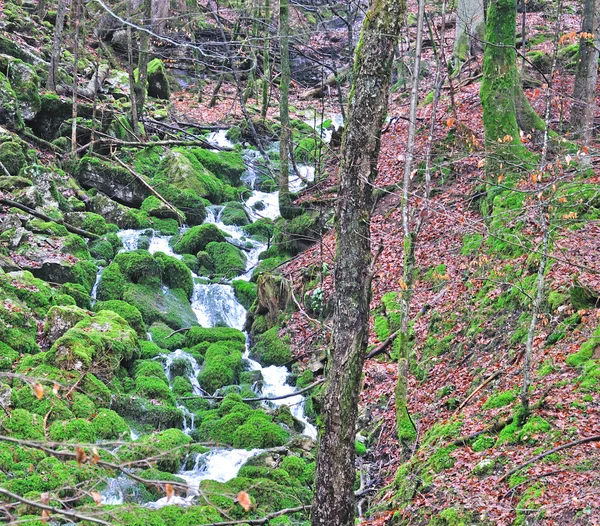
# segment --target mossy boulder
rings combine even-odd
[[[255,337],[255,340],[251,350],[250,357],[265,366],[274,365],[280,366],[288,363],[291,359],[291,353],[289,339],[287,336],[283,338],[279,336],[279,327],[275,326],[265,332]]]
[[[130,360],[139,347],[137,336],[135,332],[122,317],[112,311],[104,310],[91,317],[84,318],[55,342],[46,356],[46,361],[51,365],[68,370],[83,371],[90,371],[104,379],[111,380],[123,360]]]
[[[94,188],[110,196],[114,200],[124,205],[139,208],[143,202],[151,193],[147,186],[143,184],[128,171],[120,166],[100,160],[90,156],[84,156],[80,161],[77,167],[76,172],[77,179],[84,188]]]
[[[145,323],[139,310],[135,306],[131,305],[124,301],[120,300],[111,300],[109,301],[100,301],[95,303],[93,308],[95,312],[99,312],[105,310],[113,311],[123,318],[136,332],[138,336],[145,339],[147,330]]]
[[[86,420],[77,418],[72,420],[55,422],[50,426],[48,434],[51,441],[61,442],[94,443],[96,440],[96,435],[93,426]]]
[[[140,229],[149,228],[152,223],[147,213],[124,205],[117,202],[101,192],[96,192],[88,201],[89,210],[104,217],[109,222],[118,225],[119,228],[126,229]]]
[[[273,221],[269,218],[261,218],[254,222],[246,225],[242,227],[243,231],[248,235],[260,241],[264,242],[268,242],[272,238],[274,231],[274,226]]]
[[[216,276],[221,276],[227,278],[232,278],[244,273],[246,268],[247,258],[245,254],[240,249],[229,243],[225,242],[210,242],[206,247],[206,251],[212,259],[214,266]]]
[[[32,413],[24,409],[15,409],[7,416],[3,411],[0,415],[0,424],[7,435],[16,438],[30,440],[45,440],[43,417]]]
[[[12,176],[17,176],[26,163],[26,159],[21,145],[15,141],[7,141],[0,144],[0,161]],[[11,188],[5,188],[5,190],[12,190],[18,186],[14,186]],[[11,181],[14,183],[18,185],[18,181]],[[30,185],[32,181],[26,180]]]
[[[80,284],[72,283],[66,283],[60,286],[59,293],[66,294],[74,298],[77,306],[83,309],[90,310],[91,306],[90,295],[86,291],[84,287]]]
[[[50,344],[52,344],[80,321],[90,316],[89,312],[76,306],[53,306],[48,312],[44,325],[44,333]]]
[[[148,86],[147,88],[148,96],[164,100],[169,100],[171,93],[170,87],[165,68],[162,60],[155,58],[149,62],[147,71],[148,73]]]
[[[207,224],[199,225],[191,228],[179,237],[173,238],[172,242],[173,250],[179,254],[191,254],[196,255],[199,251],[204,251],[209,243],[214,242],[221,242],[225,241],[225,235],[213,224]]]
[[[0,340],[6,345],[16,351],[22,353],[35,353],[40,350],[36,342],[37,330],[37,322],[35,316],[26,304],[15,298],[5,297],[0,303]]]
[[[186,456],[190,450],[191,438],[178,429],[168,429],[161,432],[141,437],[138,441],[129,445],[118,452],[120,458],[125,461],[141,460],[159,456],[155,466],[160,470],[170,473],[177,473],[181,467]]]
[[[219,388],[237,383],[239,379],[239,375],[242,369],[242,355],[245,345],[244,343],[237,341],[220,341],[211,344],[206,350],[203,368],[198,377],[201,386],[206,392],[213,393]]]
[[[248,215],[244,206],[241,202],[226,202],[221,213],[221,220],[223,224],[228,225],[241,226],[248,225],[250,221],[249,220]]]
[[[19,353],[10,347],[6,344],[0,341],[0,371],[10,371],[15,363],[19,357]]]
[[[11,130],[20,131],[23,127],[23,121],[20,113],[19,104],[15,92],[6,76],[0,72],[0,126],[5,126]]]
[[[41,101],[39,93],[40,78],[33,67],[18,59],[14,59],[8,64],[0,58],[0,70],[6,65],[8,79],[15,93],[21,117],[26,121],[32,121],[41,109]]]
[[[212,328],[192,327],[187,333],[185,337],[185,346],[191,348],[201,343],[207,342],[211,343],[223,341],[231,341],[236,342],[239,344],[245,344],[246,337],[243,332],[237,329],[226,327],[216,327]]]
[[[161,252],[156,252],[154,258],[162,264],[162,280],[165,285],[172,289],[182,289],[186,294],[188,298],[191,298],[193,290],[193,282],[190,269],[181,261],[175,257],[169,256]]]
[[[241,177],[246,170],[245,163],[240,152],[236,151],[217,151],[200,148],[194,148],[190,150],[200,164],[221,180],[235,187],[239,186]]]
[[[236,297],[242,306],[248,310],[250,309],[257,297],[257,285],[244,280],[233,280],[232,283]]]

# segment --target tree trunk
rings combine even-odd
[[[128,62],[128,72],[130,88],[131,116],[132,128],[135,135],[138,135],[138,109],[136,99],[136,85],[134,76],[133,55],[133,48],[132,29],[130,25],[128,25],[126,30],[127,34]],[[131,3],[127,2],[127,18],[128,22],[131,22]]]
[[[288,220],[295,216],[291,202],[289,188],[289,153],[288,149],[290,140],[289,113],[289,91],[291,75],[289,55],[289,5],[288,0],[280,0],[279,12],[280,26],[280,56],[281,68],[280,91],[280,99],[279,103],[281,128],[280,139],[280,168],[279,191],[279,206],[281,216]]]
[[[66,0],[59,0],[55,28],[55,32],[53,40],[47,84],[46,86],[49,91],[56,91],[57,73],[60,60],[60,56],[62,44],[62,36],[67,6],[66,4]]]
[[[469,57],[479,55],[483,49],[483,45],[485,29],[485,19],[484,4],[485,0],[458,0],[457,11],[457,18],[454,45],[453,54],[456,59],[460,61],[466,61]]]
[[[136,85],[136,91],[135,96],[137,107],[137,114],[139,118],[143,118],[143,111],[145,104],[147,93],[147,86],[146,88],[148,73],[149,51],[149,34],[143,30],[140,35],[140,50],[138,60],[138,81]],[[153,0],[143,0],[143,25],[146,29],[150,29],[152,22],[152,18]]]
[[[518,163],[524,158],[527,152],[520,139],[515,100],[515,92],[520,89],[520,78],[517,67],[515,46],[516,38],[516,0],[492,0],[488,8],[487,15],[482,82],[480,92],[480,97],[483,108],[483,119],[486,149],[486,167],[489,174],[496,176],[500,174],[499,167],[504,161]]]
[[[405,6],[404,0],[373,0],[364,21],[361,38],[356,50],[352,89],[338,175],[339,185],[336,218],[336,240],[333,348],[329,361],[323,409],[323,429],[318,448],[315,497],[312,512],[312,526],[354,526],[355,435],[362,370],[367,342],[369,325],[372,269],[370,230],[373,184],[377,171],[382,126],[386,117],[393,59]]]
[[[600,0],[585,0],[582,27],[582,35],[579,48],[579,59],[577,65],[573,95],[573,104],[571,109],[570,124],[571,132],[577,137],[583,138],[586,143],[590,140],[592,133],[598,65],[598,61],[600,41]],[[593,34],[593,38],[588,37]]]
[[[71,147],[71,155],[74,159],[77,154],[77,126],[78,104],[78,70],[79,48],[80,18],[83,14],[84,10],[82,7],[82,0],[75,0],[72,8],[74,25],[73,42],[73,58],[74,62],[73,71],[73,77],[72,114]]]
[[[270,34],[271,12],[270,0],[265,0],[263,24],[263,33],[264,37],[263,42],[263,71],[261,103],[261,119],[266,119],[268,110],[269,90],[271,79],[270,56]]]

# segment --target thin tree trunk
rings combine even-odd
[[[127,30],[126,28],[127,36],[128,60],[128,72],[130,88],[131,113],[132,127],[134,133],[137,137],[139,131],[138,128],[138,109],[136,101],[136,85],[134,76],[133,57],[133,42],[131,25],[127,25]],[[131,23],[131,2],[127,2],[127,20]]]
[[[382,127],[386,116],[391,79],[391,70],[405,4],[402,0],[373,0],[364,21],[360,43],[356,51],[354,70],[354,85],[349,103],[348,120],[344,135],[338,179],[339,183],[336,219],[336,242],[333,347],[328,366],[327,381],[323,405],[323,429],[318,448],[315,497],[312,512],[312,526],[354,526],[355,435],[361,379],[369,328],[372,267],[370,230],[373,184],[376,177]]]
[[[51,53],[51,57],[48,75],[47,88],[48,90],[56,92],[57,75],[62,44],[62,37],[64,26],[66,11],[67,7],[66,0],[59,0],[53,41]]]
[[[71,155],[74,159],[77,154],[77,134],[78,96],[78,70],[79,48],[80,18],[82,15],[83,10],[81,4],[81,0],[75,0],[73,8],[74,20],[73,53],[74,64],[73,75],[72,115],[71,146]]]
[[[270,54],[270,33],[271,9],[270,0],[265,0],[263,24],[264,24],[263,31],[264,38],[263,43],[263,73],[261,103],[261,116],[264,121],[266,119],[268,110],[269,90],[271,79]]]
[[[37,13],[40,20],[41,21],[43,20],[45,13],[45,0],[38,0],[38,8]]]
[[[409,344],[408,346],[410,306],[413,293],[415,258],[417,235],[416,230],[411,230],[410,219],[410,209],[411,175],[415,141],[416,121],[420,72],[420,65],[425,5],[425,0],[419,0],[417,23],[417,35],[415,49],[415,57],[413,71],[413,83],[411,93],[410,115],[406,156],[404,168],[402,203],[402,218],[404,237],[403,283],[401,287],[400,312],[401,320],[398,346],[398,377],[395,395],[397,429],[399,440],[403,443],[416,438],[415,431],[410,417],[408,413],[407,402],[409,364]]]
[[[458,0],[457,9],[457,19],[453,54],[455,58],[461,61],[465,61],[470,57],[479,55],[483,49],[483,39],[485,31],[484,8],[484,0]]]
[[[280,140],[280,167],[279,190],[279,206],[281,216],[288,220],[295,216],[291,203],[289,188],[289,150],[290,137],[289,114],[289,91],[291,75],[289,56],[289,5],[288,0],[280,0],[279,10],[280,32],[279,30],[280,42],[280,57],[281,67],[280,90],[280,99],[279,103],[281,127]]]
[[[137,105],[137,112],[138,118],[143,118],[143,113],[146,100],[147,92],[148,65],[149,59],[149,35],[146,31],[142,31],[140,35],[140,48],[138,60],[138,81],[136,87],[135,97]],[[153,0],[143,0],[143,25],[146,29],[150,29],[152,25],[152,16]]]
[[[590,140],[592,133],[598,66],[598,61],[600,41],[600,0],[585,0],[582,27],[582,36],[580,40],[579,51],[573,94],[573,104],[571,109],[570,124],[571,131],[575,136],[583,138],[586,143]]]

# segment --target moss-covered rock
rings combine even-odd
[[[245,270],[247,261],[247,257],[240,249],[229,243],[225,242],[210,242],[206,247],[206,251],[212,259],[214,266],[216,276],[221,276],[227,278],[232,278],[242,274]]]
[[[19,104],[15,92],[6,76],[0,72],[0,125],[5,126],[11,130],[20,131],[23,127],[23,121],[20,113]]]
[[[32,440],[44,440],[44,430],[43,417],[31,413],[24,409],[14,409],[8,416],[3,412],[0,416],[0,425],[9,436],[16,438]]]
[[[59,288],[60,293],[68,295],[75,299],[76,305],[81,308],[87,310],[91,310],[91,303],[89,295],[81,284],[71,283],[65,283]]]
[[[183,254],[191,254],[196,255],[199,251],[204,251],[209,243],[214,242],[221,242],[225,241],[225,236],[215,225],[210,223],[193,227],[186,231],[181,237],[173,238],[172,243],[173,249],[176,253]]]
[[[206,349],[203,369],[198,376],[198,380],[201,386],[206,392],[213,393],[219,388],[236,383],[239,379],[239,375],[242,369],[242,355],[245,345],[238,341],[219,341],[212,344]]]
[[[288,363],[291,359],[291,353],[289,339],[286,337],[281,338],[279,335],[279,327],[275,326],[265,332],[257,336],[251,349],[250,357],[265,366],[272,365],[276,365],[280,366]]]
[[[221,213],[221,220],[223,224],[228,225],[241,226],[248,225],[250,221],[249,220],[248,215],[245,208],[243,204],[239,202],[226,202]]]
[[[7,141],[0,144],[0,161],[12,176],[17,176],[27,161],[21,145],[15,141]],[[17,187],[15,185],[11,188],[5,188],[5,190],[12,190]]]
[[[226,327],[216,327],[212,328],[192,327],[187,333],[185,337],[185,346],[191,348],[203,342],[207,342],[211,343],[223,341],[231,341],[236,342],[239,344],[244,344],[246,338],[243,332],[237,329]]]
[[[235,186],[239,186],[241,177],[245,171],[246,167],[243,159],[241,153],[234,151],[217,151],[200,148],[194,148],[190,150],[199,162],[203,166],[223,181]]]
[[[135,306],[131,305],[124,301],[120,300],[112,300],[108,301],[100,301],[95,303],[93,308],[96,313],[105,310],[112,311],[122,317],[137,334],[141,338],[146,338],[147,329],[141,314],[139,310]]]
[[[80,321],[90,316],[89,312],[76,306],[53,306],[48,312],[44,325],[44,333],[50,344],[52,344]]]
[[[129,360],[137,350],[139,345],[136,333],[121,316],[111,311],[106,310],[97,313],[92,317],[84,318],[55,342],[46,356],[47,363],[67,370],[90,371],[109,381],[118,369],[122,360]]]
[[[67,442],[69,441],[81,443],[94,443],[96,439],[96,435],[93,426],[86,420],[77,418],[67,421],[58,421],[53,423],[49,429],[49,438],[54,441],[61,442]]]
[[[169,100],[171,93],[170,87],[165,68],[162,61],[158,57],[149,62],[147,71],[148,75],[147,80],[148,84],[147,93],[148,91],[148,96],[164,100]]]
[[[165,254],[161,252],[157,252],[153,257],[161,263],[162,269],[162,280],[164,284],[173,289],[182,289],[186,294],[188,298],[191,298],[193,290],[193,282],[190,270],[183,262],[176,258]]]
[[[129,445],[118,452],[120,458],[127,461],[148,459],[149,458],[159,456],[155,466],[160,470],[171,473],[175,473],[179,471],[187,454],[191,448],[187,447],[193,442],[191,438],[178,429],[168,429],[161,432],[141,437],[136,443]]]
[[[232,283],[236,297],[242,306],[248,310],[249,310],[257,297],[257,285],[244,280],[233,280]]]

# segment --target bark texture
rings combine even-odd
[[[57,76],[62,44],[62,36],[63,32],[67,6],[66,4],[66,0],[59,0],[55,28],[55,32],[53,40],[49,70],[48,74],[47,87],[48,91],[56,91]]]
[[[580,40],[579,53],[579,59],[577,65],[570,120],[570,127],[573,134],[582,138],[587,142],[591,137],[592,133],[598,66],[600,39],[600,0],[585,0],[582,27],[583,36]],[[593,38],[588,37],[593,34]]]
[[[336,219],[336,249],[334,282],[335,286],[333,348],[329,363],[323,409],[324,427],[320,438],[317,462],[315,499],[312,511],[312,526],[352,526],[354,522],[355,438],[358,401],[369,326],[369,307],[371,292],[371,270],[370,213],[372,205],[372,184],[376,176],[382,126],[386,115],[393,59],[405,5],[404,0],[373,0],[363,23],[362,34],[356,50],[354,69],[354,83],[350,96],[347,125],[344,135],[338,179],[339,183]]]
[[[455,58],[462,61],[466,60],[471,56],[479,55],[483,50],[483,40],[485,31],[484,0],[458,0],[457,9],[457,17],[455,37],[453,53]]]
[[[283,218],[290,219],[294,217],[294,212],[292,209],[289,188],[289,146],[290,138],[289,115],[289,91],[291,75],[289,51],[289,5],[288,0],[280,0],[279,18],[280,20],[280,53],[281,69],[280,92],[280,103],[279,101],[280,113],[281,130],[280,139],[280,180],[279,203],[280,213]]]

